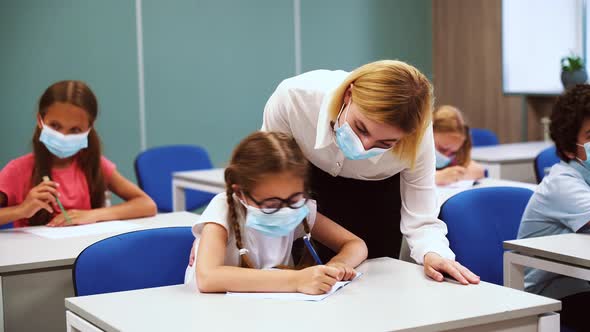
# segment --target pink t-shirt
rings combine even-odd
[[[91,204],[87,181],[85,175],[78,165],[75,159],[72,164],[65,168],[56,168],[52,169],[50,177],[55,182],[59,183],[58,190],[60,194],[59,199],[66,210],[71,209],[77,209],[86,210],[91,209]],[[0,172],[0,192],[3,192],[7,197],[7,206],[14,206],[22,203],[31,189],[30,182],[34,164],[34,155],[30,153],[9,162]],[[108,185],[111,176],[116,168],[115,164],[110,161],[103,156],[101,159],[101,167],[106,184]],[[14,222],[14,227],[24,227],[28,226],[28,220],[22,219]]]

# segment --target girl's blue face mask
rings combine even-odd
[[[368,150],[365,150],[362,142],[347,122],[348,110],[352,102],[351,98],[347,106],[346,106],[344,122],[340,127],[339,124],[339,119],[342,114],[344,107],[344,103],[337,117],[335,127],[336,143],[347,159],[354,160],[367,159],[384,153],[390,149],[378,148],[372,148]]]
[[[266,235],[272,237],[280,237],[289,235],[303,220],[309,213],[309,208],[305,204],[298,208],[294,209],[285,206],[275,213],[269,214],[265,213],[258,208],[249,205],[241,199],[239,199],[242,205],[247,209],[246,220],[246,226]]]
[[[73,134],[65,135],[57,131],[42,123],[43,128],[40,135],[39,139],[53,155],[61,159],[65,159],[74,155],[82,149],[86,148],[88,145],[88,135],[90,130],[84,133],[78,134]]]
[[[452,162],[452,158],[445,155],[439,152],[439,151],[435,149],[436,165],[436,169],[442,169],[446,167]]]

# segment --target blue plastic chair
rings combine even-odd
[[[503,241],[516,239],[522,215],[533,192],[529,189],[513,187],[487,187],[468,190],[460,193],[447,200],[441,208],[440,218],[447,224],[450,247],[456,255],[456,260],[480,276],[482,280],[503,286]]]
[[[546,175],[546,170],[556,164],[560,162],[560,159],[557,154],[555,145],[551,147],[547,148],[540,152],[537,156],[534,161],[534,166],[537,183],[540,183]]]
[[[202,147],[187,145],[172,145],[159,147],[151,148],[139,154],[136,159],[134,164],[138,185],[155,201],[159,212],[169,212],[173,211],[172,195],[172,172],[195,170],[211,169],[213,166],[206,150]],[[210,193],[192,190],[186,190],[186,210],[194,210],[207,205],[214,195]]]
[[[137,231],[118,235],[105,239],[93,244],[80,253],[74,264],[73,271],[73,279],[76,296],[81,296],[180,284],[184,282],[184,276],[194,238],[190,227],[170,227]]]
[[[496,134],[492,131],[487,129],[479,128],[471,128],[470,131],[472,139],[472,147],[498,145],[499,141]]]

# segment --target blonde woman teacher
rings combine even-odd
[[[413,260],[424,265],[424,272],[434,280],[442,281],[445,273],[464,284],[479,282],[479,277],[455,261],[446,236],[447,226],[437,218],[439,211],[435,189],[435,153],[431,120],[433,101],[433,89],[427,78],[414,67],[399,61],[384,60],[367,64],[351,72],[318,70],[287,79],[281,82],[265,106],[262,130],[284,132],[293,136],[312,165],[310,181],[312,192],[318,204],[318,211],[364,239],[369,249],[369,258],[386,256],[398,258],[403,234],[407,239]],[[333,255],[327,248],[319,248],[324,259]]]

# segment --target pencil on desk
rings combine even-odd
[[[317,265],[323,265],[323,264],[317,253],[313,247],[310,241],[310,234],[308,234],[303,237],[303,240],[308,249],[315,261]]]
[[[71,223],[71,220],[63,206],[61,202],[57,196],[55,196],[56,200],[61,211],[63,213],[66,220],[66,223],[69,224]],[[49,176],[43,176],[43,181],[46,182],[50,181],[50,180]]]

